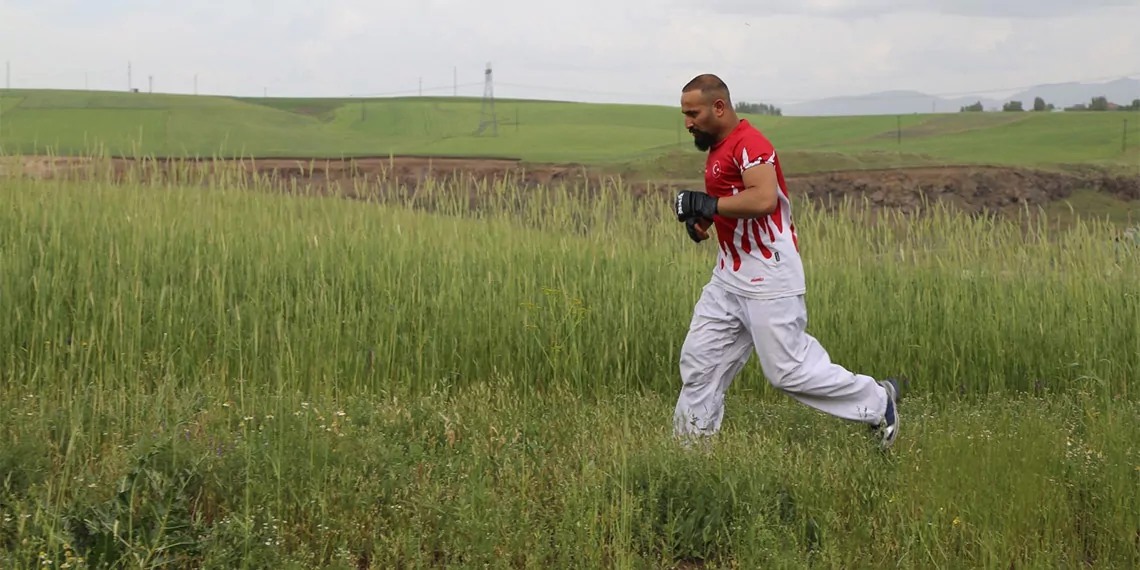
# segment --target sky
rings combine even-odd
[[[0,61],[8,62],[11,88],[58,88],[127,90],[129,61],[132,85],[142,91],[194,93],[208,94],[254,96],[452,95],[482,95],[485,64],[492,63],[495,96],[678,105],[680,87],[697,73],[714,72],[726,80],[735,99],[786,104],[825,97],[904,89],[944,95],[999,95],[1041,83],[1140,76],[1140,0],[1092,0],[1084,4],[1055,0],[591,0],[567,2],[544,0],[325,0],[321,6],[317,0],[0,0]]]

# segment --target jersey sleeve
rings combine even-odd
[[[742,137],[735,150],[734,162],[738,165],[741,173],[750,168],[762,164],[774,164],[776,157],[775,149],[767,138],[758,132],[751,132]]]

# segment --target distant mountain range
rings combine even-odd
[[[855,96],[842,96],[782,106],[778,105],[785,116],[868,115],[957,112],[963,107],[980,101],[986,110],[1000,110],[1006,101],[1021,101],[1025,110],[1032,110],[1034,98],[1039,96],[1058,110],[1077,104],[1088,104],[1093,97],[1105,96],[1109,102],[1127,106],[1135,99],[1140,99],[1140,79],[1123,78],[1102,83],[1089,83],[1071,82],[1039,85],[1000,99],[984,97],[967,97],[945,98],[916,91],[887,91]]]

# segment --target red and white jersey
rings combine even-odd
[[[806,291],[804,273],[787,189],[779,160],[770,141],[746,120],[741,120],[737,127],[722,141],[710,148],[705,170],[705,191],[713,197],[733,196],[744,189],[742,175],[745,170],[767,163],[774,166],[779,188],[776,209],[770,215],[756,219],[734,219],[716,215],[714,219],[720,251],[712,277],[730,290],[751,298],[769,299],[802,294]]]

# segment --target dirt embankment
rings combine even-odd
[[[811,174],[788,177],[792,190],[828,204],[834,203],[848,196],[869,201],[875,207],[916,211],[922,209],[923,195],[929,203],[940,199],[970,213],[1007,210],[1012,207],[1036,206],[1067,198],[1077,190],[1097,190],[1122,200],[1140,200],[1140,176],[1113,175],[1095,171],[1071,173],[1004,167],[932,167],[902,169]]]
[[[102,160],[68,157],[38,157],[21,157],[19,164],[10,159],[0,158],[0,176],[19,175],[48,178],[95,178],[126,182],[132,175],[161,180],[180,179],[200,180],[221,179],[236,182],[243,178],[251,182],[255,176],[268,183],[305,185],[314,188],[350,187],[355,183],[370,183],[414,187],[432,180],[445,181],[459,177],[471,181],[494,183],[509,181],[528,187],[566,182],[571,184],[586,180],[596,184],[602,175],[577,164],[547,164],[531,165],[509,158],[375,157],[339,159],[300,157],[232,160],[212,159],[147,159],[140,161],[124,158]]]
[[[230,183],[256,179],[285,187],[306,187],[313,192],[339,192],[349,195],[400,188],[408,192],[430,181],[466,180],[474,190],[480,183],[493,184],[508,181],[526,188],[562,184],[592,187],[614,179],[607,173],[575,164],[526,164],[513,159],[414,157],[384,157],[347,159],[281,158],[236,161],[204,160],[148,160],[141,165],[130,159],[99,161],[61,157],[24,157],[19,165],[8,159],[0,159],[0,176],[68,177],[125,180],[134,177],[182,180],[191,183],[205,183],[222,176]],[[830,205],[848,198],[867,201],[874,207],[914,212],[923,209],[923,195],[929,203],[942,200],[970,213],[1007,210],[1012,207],[1037,206],[1068,197],[1075,191],[1085,189],[1104,192],[1122,200],[1140,200],[1140,175],[1112,175],[1092,169],[1072,173],[1001,167],[922,167],[790,175],[787,180],[791,193]],[[625,180],[635,195],[667,194],[681,184]]]

